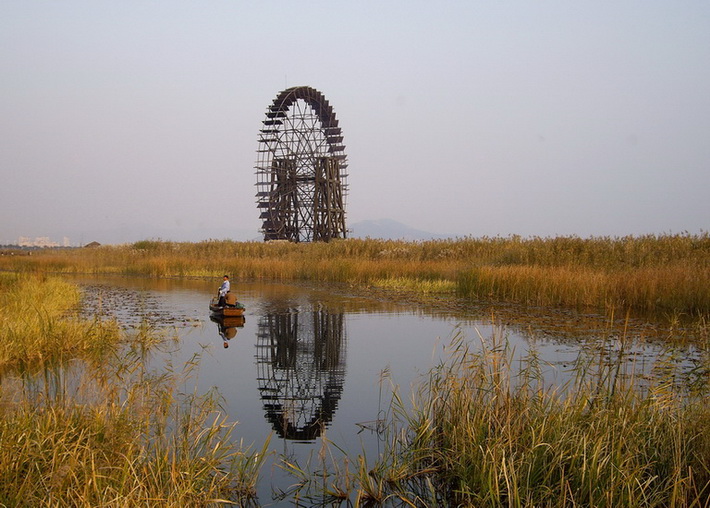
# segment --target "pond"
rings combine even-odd
[[[217,387],[229,418],[238,421],[236,437],[258,448],[271,436],[270,446],[275,458],[262,472],[258,498],[263,505],[279,504],[272,500],[273,493],[286,490],[294,481],[276,463],[280,455],[303,467],[317,456],[325,441],[333,444],[331,451],[375,458],[383,445],[378,423],[389,408],[394,385],[406,401],[413,384],[444,359],[453,338],[462,336],[474,346],[496,336],[514,350],[516,359],[527,356],[533,348],[544,365],[543,374],[546,385],[565,383],[581,351],[598,351],[604,355],[616,354],[623,342],[627,362],[633,362],[637,372],[649,377],[660,360],[667,366],[669,357],[679,371],[691,372],[700,353],[690,345],[680,346],[670,358],[662,343],[667,330],[638,319],[619,319],[577,312],[504,305],[472,305],[451,300],[397,301],[383,293],[334,286],[233,281],[232,290],[246,307],[244,318],[210,319],[208,303],[221,281],[106,277],[76,279],[85,290],[85,313],[115,316],[128,329],[146,320],[157,327],[177,330],[180,339],[173,363],[178,365],[200,355],[200,369],[196,381],[199,392]]]

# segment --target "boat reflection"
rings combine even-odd
[[[229,348],[229,341],[237,335],[237,328],[241,328],[244,327],[246,321],[244,316],[223,317],[215,315],[211,315],[210,320],[217,323],[219,334],[223,341],[223,348]]]
[[[345,375],[345,360],[346,340],[343,313],[331,313],[322,308],[316,310],[290,309],[268,313],[259,320],[257,336],[257,363],[259,388],[266,417],[277,434],[284,439],[305,442],[314,441],[332,420],[342,394]]]

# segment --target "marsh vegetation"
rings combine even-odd
[[[298,280],[332,282],[429,294],[452,295],[471,300],[487,299],[542,306],[587,307],[606,312],[613,308],[618,314],[628,310],[659,315],[709,316],[710,312],[710,234],[685,234],[613,238],[605,237],[583,239],[576,237],[541,238],[501,237],[415,242],[369,239],[351,239],[320,243],[204,241],[199,243],[143,241],[128,245],[66,250],[46,250],[32,256],[0,257],[0,269],[68,273],[107,273],[156,277],[216,277],[228,272],[238,279]]]
[[[263,454],[241,445],[232,433],[234,425],[220,412],[217,394],[182,393],[179,388],[192,374],[199,360],[175,368],[168,364],[159,369],[149,369],[151,355],[174,342],[175,337],[143,326],[128,334],[121,331],[115,320],[81,320],[71,313],[78,303],[78,288],[55,278],[2,273],[0,277],[0,483],[0,506],[203,506],[220,500],[241,503],[253,498]]]
[[[94,506],[256,504],[256,487],[264,461],[266,443],[242,444],[234,424],[220,411],[219,393],[183,393],[180,389],[199,367],[199,357],[183,365],[151,362],[153,355],[175,346],[176,335],[144,324],[125,331],[112,319],[88,319],[75,314],[80,295],[77,287],[51,274],[115,274],[154,277],[215,277],[229,272],[236,279],[334,282],[366,290],[469,301],[498,300],[524,304],[644,315],[650,321],[693,318],[695,362],[681,374],[670,359],[677,354],[670,340],[652,376],[642,373],[624,357],[632,338],[610,329],[608,348],[582,351],[563,385],[547,385],[542,374],[545,362],[532,348],[522,359],[511,351],[504,326],[471,341],[456,335],[441,362],[416,382],[411,400],[402,398],[394,380],[382,375],[382,393],[391,387],[391,399],[384,400],[375,429],[386,445],[377,456],[341,455],[338,445],[323,436],[321,453],[306,465],[282,458],[280,465],[294,480],[281,497],[285,502],[407,506],[710,506],[710,343],[707,320],[710,309],[710,237],[706,234],[590,239],[566,238],[546,239],[498,238],[421,242],[346,240],[320,244],[304,244],[213,241],[191,244],[151,241],[89,249],[49,250],[26,257],[0,257],[0,375],[0,504],[22,506],[90,505]]]
[[[581,356],[572,369],[575,377],[564,386],[546,386],[541,377],[541,361],[533,352],[518,365],[500,327],[491,337],[479,337],[480,343],[474,347],[458,335],[449,346],[449,357],[420,380],[410,402],[401,398],[396,387],[378,430],[386,437],[386,447],[373,462],[360,455],[353,461],[333,459],[334,448],[326,443],[317,459],[305,465],[284,463],[298,480],[289,495],[300,499],[336,502],[355,496],[357,506],[577,506],[704,507],[710,505],[710,434],[707,423],[710,411],[707,400],[709,359],[707,353],[700,374],[690,383],[679,383],[672,369],[640,387],[632,366],[623,366],[623,336],[615,359],[599,351]],[[386,385],[393,382],[385,376],[381,381]]]

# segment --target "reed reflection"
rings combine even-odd
[[[219,334],[223,341],[223,348],[229,348],[229,341],[237,335],[237,328],[243,328],[246,321],[244,316],[223,317],[219,316],[211,315],[209,319],[217,324]]]
[[[307,310],[288,308],[277,312],[269,312],[259,320],[257,336],[257,363],[259,388],[266,417],[278,435],[283,439],[308,442],[316,439],[332,420],[342,394],[345,375],[346,338],[343,312],[331,313],[323,308]]]

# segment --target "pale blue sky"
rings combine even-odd
[[[422,230],[457,235],[589,236],[708,231],[710,219],[710,1],[315,2],[161,1],[0,1],[0,243],[14,242],[20,235],[115,243],[150,238],[189,240],[212,238],[258,239],[260,223],[255,202],[257,132],[272,99],[287,86],[308,85],[321,91],[333,106],[344,133],[349,165],[348,223],[388,217]]]

